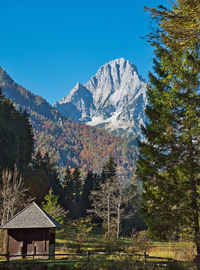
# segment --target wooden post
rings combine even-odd
[[[7,259],[8,263],[10,259],[10,252],[8,250],[6,255]]]
[[[88,249],[87,254],[87,262],[90,262],[90,253]]]
[[[36,255],[36,246],[34,244],[34,248],[33,257],[34,259]]]
[[[147,262],[147,256],[145,251],[144,253],[144,262],[145,266]]]

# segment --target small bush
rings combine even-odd
[[[148,236],[146,232],[147,231],[140,231],[142,232],[137,232],[132,234],[129,242],[124,245],[124,251],[125,251],[129,253],[143,253],[143,255],[146,251],[146,253],[150,251],[152,247],[153,243],[152,242]]]
[[[170,262],[167,267],[166,269],[171,270],[184,270],[188,269],[188,268],[188,267],[179,262],[175,262],[177,261],[173,262]],[[194,268],[189,268],[189,269],[193,269]]]
[[[88,236],[94,226],[92,223],[90,218],[79,218],[79,219],[69,222],[65,227],[65,234],[66,240],[73,239],[73,240],[76,244],[75,243],[75,248],[77,253],[81,253],[83,250],[84,245],[88,239]],[[67,249],[69,247],[69,243],[67,243],[66,246]]]
[[[109,253],[112,252],[117,252],[121,251],[122,248],[121,247],[122,245],[120,240],[115,237],[109,236],[111,237],[104,236],[102,243],[102,244],[104,251]]]
[[[123,246],[123,251],[121,256],[120,254],[120,259],[129,264],[130,263],[134,263],[139,262],[144,260],[144,257],[137,255],[138,254],[142,254],[146,253],[150,251],[152,247],[152,243],[147,234],[146,231],[140,231],[142,232],[137,232],[132,234],[130,240],[130,241],[124,243]]]

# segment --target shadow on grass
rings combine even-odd
[[[58,259],[50,261],[42,260],[25,260],[5,262],[0,262],[0,270],[70,270],[74,269],[85,270],[98,270],[102,269],[107,270],[160,270],[164,269],[173,270],[178,270],[195,269],[195,266],[190,262],[164,262],[160,263],[153,261],[151,263],[144,265],[144,263],[142,262],[118,260],[115,260],[110,257],[103,257],[95,256],[91,262],[87,263],[85,257],[79,258],[74,256],[74,260],[78,260],[78,262],[72,262],[69,260],[73,258],[66,258]]]

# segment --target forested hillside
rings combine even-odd
[[[99,173],[103,165],[109,158],[110,156],[114,156],[118,164],[122,165],[120,169],[125,168],[125,170],[120,170],[126,175],[130,176],[130,172],[133,168],[137,149],[135,147],[129,148],[126,140],[120,138],[110,134],[106,131],[74,122],[61,114],[42,98],[33,94],[14,82],[6,72],[0,67],[0,86],[2,89],[3,93],[13,101],[17,109],[27,110],[30,115],[35,137],[35,149],[40,151],[43,154],[47,152],[49,153],[51,159],[57,164],[59,168],[63,168],[69,166],[73,168],[78,167],[84,170],[91,169]]]
[[[12,102],[7,98],[5,98],[0,88],[0,168],[3,167],[3,168],[8,167],[13,168],[15,164],[19,169],[23,171],[28,164],[30,163],[34,149],[34,145],[32,128],[30,124],[28,116],[26,112],[18,111],[15,108]]]
[[[108,161],[103,163],[103,158],[106,158],[106,151],[112,152],[116,142],[108,137],[107,143],[110,144],[110,148],[104,149],[104,136],[107,140],[107,134],[102,131],[100,139],[94,132],[94,128],[87,129],[83,124],[82,132],[78,135],[82,137],[79,141],[68,132],[64,143],[68,140],[73,143],[75,153],[79,153],[92,164],[94,157],[88,152],[93,150],[85,148],[84,141],[91,139],[92,142],[96,140],[96,144],[102,152],[102,160],[94,160],[102,166],[98,173],[88,169],[84,178],[81,174],[81,167],[77,167],[73,169],[65,166],[62,177],[59,177],[59,172],[55,167],[51,160],[49,153],[42,153],[34,149],[34,143],[32,126],[28,115],[26,111],[17,110],[12,102],[2,94],[2,90],[0,88],[0,145],[1,149],[0,156],[0,224],[4,224],[5,222],[33,200],[40,204],[45,200],[51,200],[53,195],[63,208],[64,214],[67,210],[70,218],[75,219],[88,216],[88,209],[92,208],[92,202],[90,195],[94,192],[99,193],[101,186],[110,178],[109,186],[115,189],[118,195],[117,188],[122,187],[121,177],[117,177],[117,171],[120,167],[112,157]],[[51,131],[55,134],[61,135],[62,133],[53,129],[58,127],[51,125],[49,121],[44,121],[45,126],[40,127],[46,130]],[[69,125],[66,125],[66,131],[74,130],[73,122],[69,121]],[[53,137],[46,133],[40,134],[38,130],[39,138],[48,137],[48,135],[52,141]],[[83,141],[83,149],[79,150],[79,142]],[[95,148],[95,144],[90,146]],[[58,137],[55,137],[56,142]],[[118,143],[121,143],[119,138]]]

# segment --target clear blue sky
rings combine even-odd
[[[152,62],[153,50],[141,37],[150,32],[149,19],[148,14],[143,12],[144,6],[153,7],[160,5],[169,6],[169,0],[73,0],[0,0],[0,5],[1,13],[0,20],[1,24],[0,47],[0,66],[8,72],[15,81],[34,93],[44,97],[51,104],[65,96],[74,87],[77,82],[86,83],[97,71],[100,66],[114,59],[123,57],[135,64],[138,68],[140,75],[148,79],[147,75],[152,66]]]

